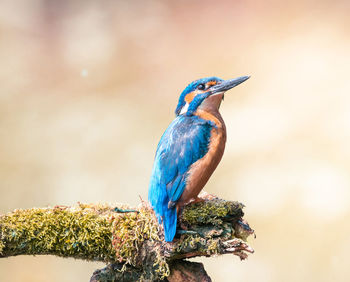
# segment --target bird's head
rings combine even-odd
[[[179,100],[177,107],[175,111],[176,115],[180,115],[185,114],[189,116],[194,114],[198,108],[203,106],[210,107],[218,108],[224,95],[225,91],[226,91],[238,85],[247,80],[250,76],[243,76],[234,79],[228,80],[224,80],[217,77],[211,77],[199,79],[190,83],[184,90],[181,94]]]

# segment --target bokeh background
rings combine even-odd
[[[184,1],[30,0],[0,0],[0,214],[16,209],[82,202],[122,202],[138,205],[140,196],[145,200],[156,146],[162,133],[173,118],[178,96],[186,85],[194,79],[214,75],[227,79],[250,74],[251,79],[228,93],[221,108],[228,130],[227,146],[223,160],[206,187],[206,191],[227,199],[238,200],[246,204],[246,218],[256,231],[257,238],[249,241],[257,252],[244,262],[233,256],[201,259],[213,281],[348,281],[350,271],[348,259],[350,251],[350,175],[350,96],[349,73],[350,68],[349,1],[326,0],[264,1]],[[0,259],[0,281],[88,281],[93,271],[105,265],[47,256],[23,257]]]

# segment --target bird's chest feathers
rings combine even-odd
[[[198,166],[204,171],[209,170],[211,174],[214,170],[221,159],[224,152],[226,140],[226,128],[223,120],[219,112],[213,113],[206,111],[198,110],[197,115],[201,118],[210,121],[213,125],[208,146],[208,151],[206,155],[201,159],[192,165],[191,169]]]
[[[212,113],[205,111],[197,111],[197,115],[201,118],[209,121],[213,126],[208,144],[208,150],[206,154],[199,160],[192,164],[188,172],[188,176],[186,180],[186,187],[179,201],[185,203],[191,199],[196,197],[202,189],[207,182],[219,163],[223,155],[225,147],[226,139],[226,130],[225,125],[219,113]]]

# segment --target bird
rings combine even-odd
[[[246,81],[251,76],[242,76],[234,79],[224,80],[217,77],[209,77],[196,80],[190,83],[181,93],[175,112],[176,117],[164,132],[158,144],[154,160],[148,191],[148,199],[157,217],[159,224],[163,224],[165,242],[172,242],[176,234],[178,211],[187,203],[200,201],[198,195],[205,185],[221,160],[224,152],[226,140],[226,127],[223,119],[219,111],[225,92]]]

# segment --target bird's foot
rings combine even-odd
[[[202,190],[199,194],[198,197],[204,200],[209,200],[218,199],[218,197],[212,194],[205,192],[207,191]]]
[[[190,200],[187,204],[193,204],[203,202],[206,200],[203,198],[197,197],[195,198]]]
[[[197,197],[193,198],[192,198],[185,202],[178,202],[176,208],[177,208],[177,212],[178,214],[182,212],[182,211],[185,206],[197,203],[204,202],[205,200],[205,199]],[[169,208],[169,203],[168,205]],[[170,203],[172,202],[168,202]]]

